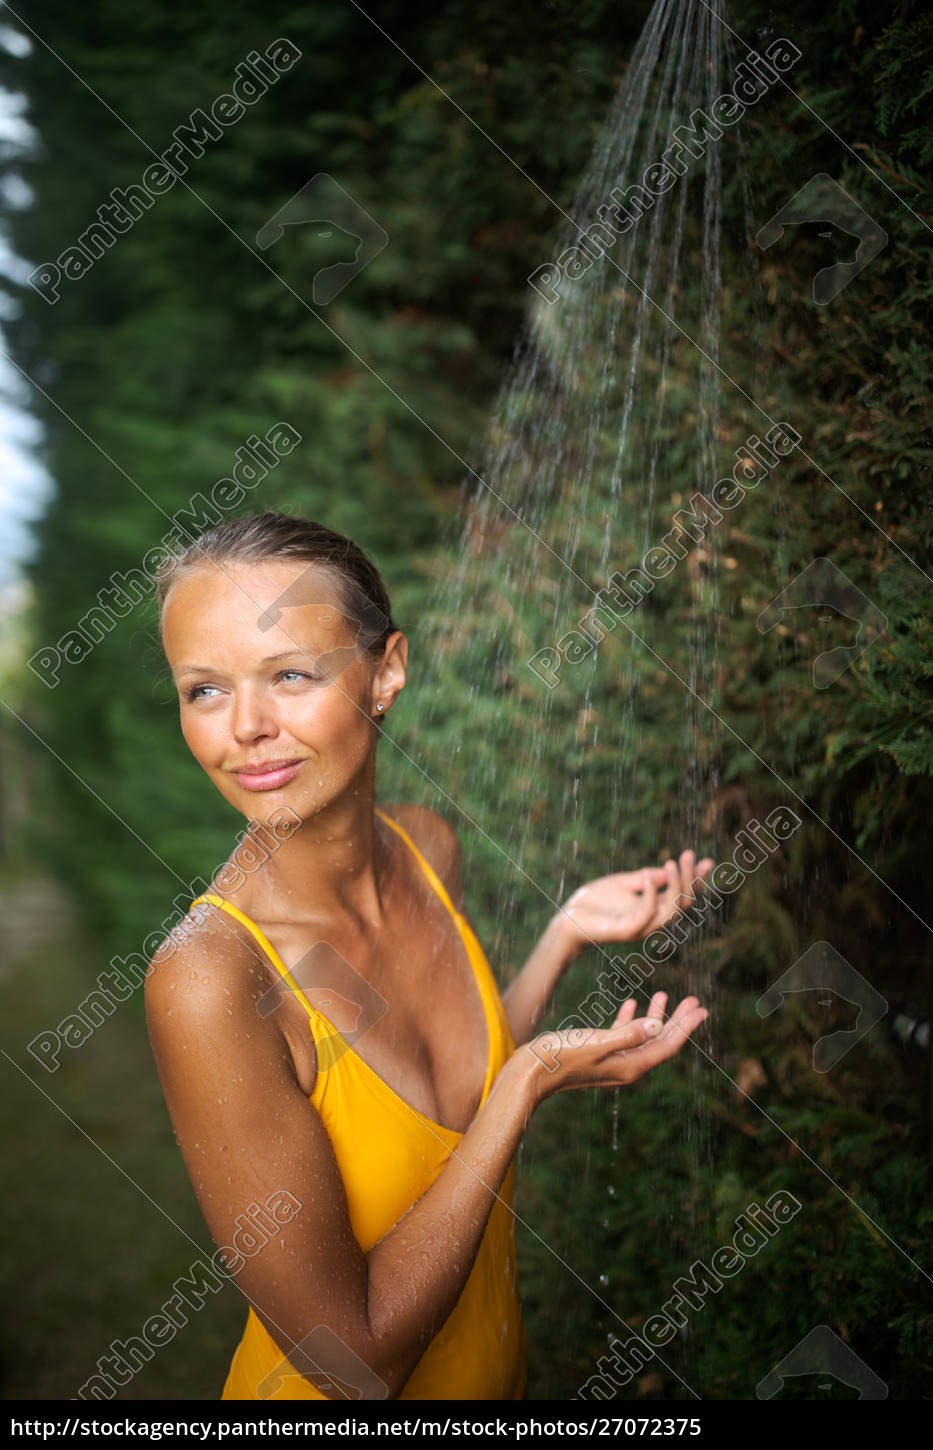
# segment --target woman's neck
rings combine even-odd
[[[374,790],[372,780],[346,790],[339,799],[308,818],[241,882],[232,899],[246,914],[265,921],[331,918],[348,914],[363,922],[380,925],[383,917],[383,893],[391,853],[382,826],[374,814]]]

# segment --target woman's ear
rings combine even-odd
[[[372,679],[371,692],[370,715],[383,717],[405,686],[408,649],[407,637],[400,631],[395,631],[386,642],[383,654]]]

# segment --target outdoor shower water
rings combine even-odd
[[[719,860],[725,844],[722,728],[719,586],[721,570],[730,566],[713,523],[691,521],[691,500],[742,461],[743,441],[768,425],[721,368],[723,321],[753,349],[758,268],[743,157],[756,117],[749,100],[746,117],[734,94],[762,96],[780,71],[733,44],[719,0],[657,0],[634,51],[576,197],[529,280],[530,319],[496,406],[486,458],[464,485],[463,525],[424,637],[439,683],[430,724],[442,746],[444,791],[431,803],[457,820],[473,881],[487,882],[485,902],[496,927],[489,956],[516,968],[557,903],[590,877],[659,862],[688,848]],[[642,1014],[654,989],[669,991],[668,1011],[688,992],[712,1010],[710,1028],[684,1050],[694,1110],[679,1122],[658,1124],[657,1151],[668,1134],[684,1134],[693,1167],[712,1164],[711,1121],[701,1086],[717,1074],[716,991],[705,945],[722,924],[711,914],[635,993]],[[590,1095],[616,1183],[590,1185],[594,1231],[609,1203],[615,1216],[633,1145],[619,1122],[622,1090]],[[589,950],[569,971],[547,1023],[575,1013],[606,967],[629,950],[609,943]],[[688,1187],[676,1208],[684,1271],[709,1233],[710,1207]],[[610,1329],[624,1334],[609,1261],[595,1284]],[[702,1380],[702,1352],[694,1346],[690,1372]],[[634,569],[642,576],[631,598],[624,583]],[[659,1205],[659,1227],[668,1232],[669,1205]],[[463,700],[455,718],[441,701]]]

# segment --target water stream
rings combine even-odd
[[[724,736],[718,721],[724,666],[720,653],[719,578],[729,564],[714,526],[661,543],[692,496],[731,472],[745,440],[763,421],[720,373],[724,324],[752,351],[757,274],[744,161],[750,123],[740,121],[691,138],[696,116],[733,87],[738,60],[720,21],[721,1],[657,0],[637,44],[568,216],[556,226],[553,248],[531,277],[529,322],[498,400],[485,457],[465,484],[461,527],[418,642],[436,689],[423,723],[434,744],[433,775],[445,786],[429,802],[457,822],[467,859],[471,903],[483,919],[487,951],[508,978],[559,901],[589,877],[659,861],[689,846],[719,859],[723,848]],[[593,1094],[575,1107],[583,1144],[600,1144],[598,1174],[590,1174],[589,1147],[568,1147],[567,1171],[584,1175],[594,1228],[607,1226],[605,1259],[591,1287],[618,1316],[631,1301],[615,1275],[614,1250],[624,1223],[625,1181],[641,1151],[627,1130],[622,1093]],[[653,1126],[651,1150],[681,1154],[687,1165],[680,1201],[658,1204],[657,1231],[668,1238],[671,1271],[685,1272],[712,1234],[709,1205],[688,1180],[711,1159],[711,1127],[700,1085],[714,1070],[702,1051],[685,1051],[692,1109]],[[638,994],[643,1005],[656,987],[670,990],[670,1006],[690,991],[715,1011],[716,993],[704,941],[719,928],[715,918],[697,929]],[[576,1009],[616,952],[610,945],[586,952],[562,985],[550,1024]],[[654,571],[647,592],[617,614],[585,617],[609,582],[643,565],[653,547]],[[676,1342],[666,1358],[686,1379],[703,1381],[701,1329],[688,1347]],[[623,1326],[607,1311],[603,1327],[624,1336]],[[678,127],[685,144],[671,148]]]

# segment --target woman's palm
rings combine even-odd
[[[581,948],[589,942],[628,941],[642,938],[672,919],[695,900],[694,881],[707,875],[713,863],[708,857],[697,863],[694,852],[684,851],[678,861],[668,860],[663,867],[616,873],[592,880],[577,890],[560,910]]]

